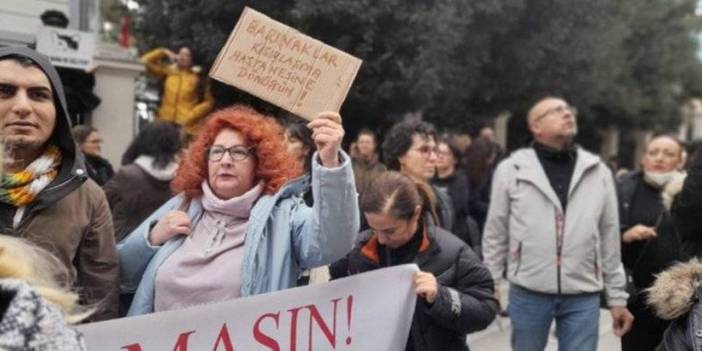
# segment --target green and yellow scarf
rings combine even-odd
[[[18,207],[23,207],[31,203],[42,190],[50,183],[54,180],[58,173],[58,169],[62,160],[62,155],[60,149],[54,145],[50,145],[42,155],[31,163],[22,172],[3,174],[0,179],[0,201]]]

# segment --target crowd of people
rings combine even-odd
[[[486,328],[500,311],[511,318],[511,347],[515,350],[544,350],[554,319],[560,350],[596,350],[600,309],[609,309],[624,350],[682,349],[696,343],[700,263],[677,264],[702,255],[696,220],[702,206],[702,154],[688,155],[683,144],[673,136],[659,135],[649,140],[639,170],[616,177],[601,159],[573,142],[577,134],[577,110],[561,97],[538,98],[525,118],[533,138],[531,145],[505,156],[490,127],[483,128],[473,140],[464,135],[440,134],[432,123],[413,118],[396,123],[381,137],[370,129],[359,130],[347,152],[342,147],[345,133],[339,113],[322,111],[311,123],[292,117],[285,120],[263,114],[248,106],[236,105],[213,111],[208,84],[195,72],[189,47],[153,50],[143,58],[148,70],[166,79],[160,119],[142,129],[126,149],[117,172],[101,154],[99,131],[86,125],[71,126],[61,80],[47,58],[28,48],[0,47],[0,126],[4,146],[0,215],[0,346],[35,345],[33,349],[85,350],[81,336],[65,324],[140,315],[256,295],[412,262],[420,268],[414,279],[418,297],[406,350],[467,350],[466,334]],[[509,288],[509,300],[502,299],[503,288]],[[684,171],[685,159],[691,160],[689,174]],[[676,296],[680,306],[671,307],[671,296]],[[6,326],[25,328],[6,333]],[[34,311],[30,319],[22,308]]]

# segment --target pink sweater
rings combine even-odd
[[[263,186],[259,184],[241,196],[226,200],[219,199],[211,190],[208,184],[205,180],[202,185],[203,194],[202,201],[204,211],[202,217],[197,223],[192,233],[176,251],[164,261],[157,271],[155,283],[155,311],[173,310],[195,305],[232,299],[240,296],[241,278],[241,265],[244,253],[245,235],[251,208],[262,192]]]

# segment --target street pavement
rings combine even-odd
[[[510,350],[509,342],[510,332],[510,323],[509,318],[497,317],[498,319],[490,325],[487,329],[479,332],[468,335],[468,345],[472,351],[506,351]],[[609,311],[600,309],[600,330],[598,348],[599,351],[617,351],[621,350],[620,341],[612,332],[612,320]],[[553,331],[555,324],[554,322],[552,329],[546,351],[558,351],[557,344]]]

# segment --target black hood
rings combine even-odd
[[[36,63],[39,67],[47,76],[53,88],[53,96],[56,112],[56,123],[49,142],[59,147],[63,154],[64,163],[69,163],[71,167],[69,168],[71,174],[84,175],[85,171],[84,161],[81,153],[76,151],[77,148],[71,132],[71,127],[63,85],[57,72],[46,56],[26,47],[0,47],[0,61],[3,57],[10,56],[18,56],[25,57]]]

